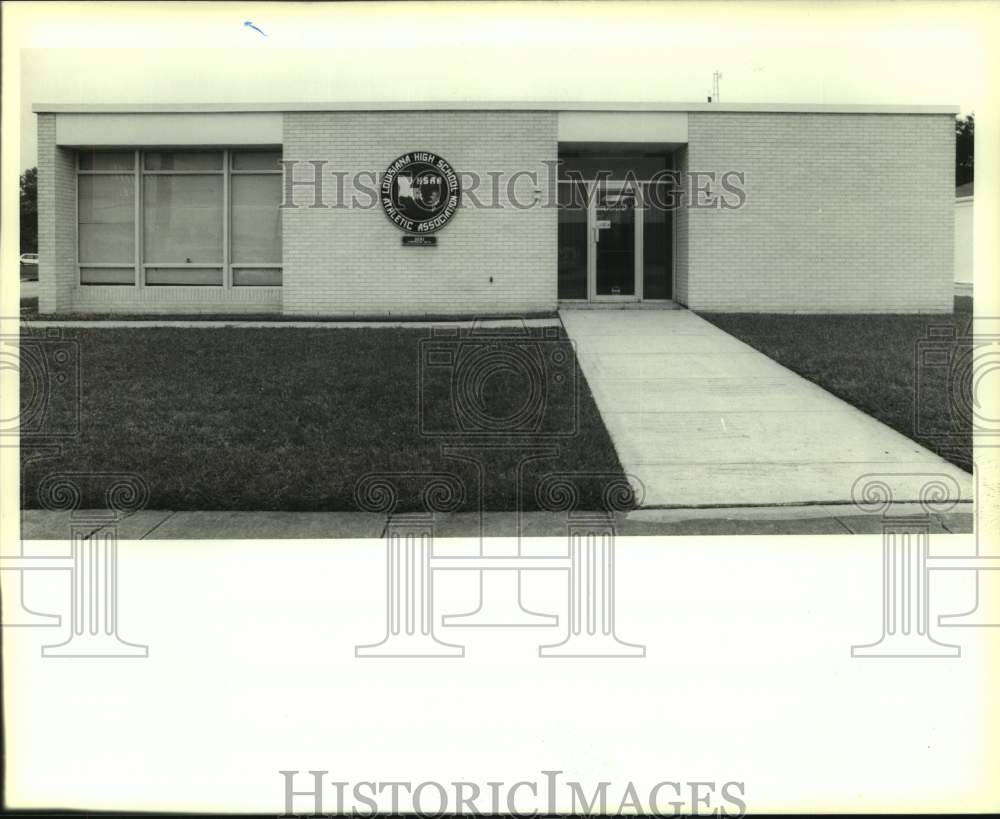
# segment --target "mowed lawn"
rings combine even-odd
[[[955,312],[950,315],[813,315],[701,313],[705,319],[792,370],[968,471],[972,471],[972,430],[968,408],[972,399],[970,381],[960,377],[971,345],[960,340],[967,333],[972,316],[972,298],[955,298]],[[918,361],[918,351],[929,346],[950,353],[953,366]],[[956,342],[928,342],[930,330],[954,330]]]
[[[38,509],[38,482],[54,472],[135,473],[150,486],[149,508],[179,510],[357,510],[355,483],[367,473],[453,473],[466,488],[465,509],[513,510],[518,504],[515,488],[520,462],[543,449],[555,450],[522,468],[521,509],[537,509],[537,482],[548,473],[568,471],[622,475],[621,465],[566,338],[545,339],[537,328],[527,340],[469,338],[468,332],[436,342],[432,368],[420,346],[430,331],[414,329],[194,328],[64,329],[62,335],[78,344],[80,392],[80,435],[67,441],[61,455],[27,462],[39,452],[23,440],[24,506]],[[420,509],[424,478],[393,477],[401,492],[396,512]],[[605,478],[593,478],[583,486],[579,508],[601,508]],[[45,426],[64,429],[73,406],[66,401],[51,401]],[[483,492],[474,464],[442,453],[442,444],[466,447],[453,453],[484,463]],[[83,508],[105,506],[99,489],[84,481]],[[422,365],[425,372],[423,396],[418,395]],[[22,367],[22,402],[28,391]]]

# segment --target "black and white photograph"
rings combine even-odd
[[[293,816],[595,815],[738,816],[769,813],[984,813],[998,810],[1000,626],[1000,328],[998,2],[887,2],[46,2],[2,3],[2,275],[0,279],[0,475],[4,811]]]

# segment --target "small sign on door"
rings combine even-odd
[[[611,220],[596,219],[596,225],[597,229],[610,229],[611,225]]]

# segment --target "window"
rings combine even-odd
[[[135,276],[134,267],[120,267],[106,268],[80,267],[80,280],[83,285],[135,285]]]
[[[232,153],[232,170],[237,171],[268,171],[281,172],[282,168],[280,164],[281,156],[281,151],[241,151]]]
[[[216,171],[223,171],[223,152],[162,151],[145,152],[145,160],[144,167],[146,171],[187,172]]]
[[[79,179],[79,258],[81,263],[134,263],[135,239],[134,207],[135,185],[132,175],[85,175]]]
[[[673,213],[669,206],[676,194],[670,182],[643,182],[646,204],[643,214],[643,300],[663,299],[670,299],[672,295],[672,255]]]
[[[212,176],[190,175],[163,175],[147,177],[144,182],[144,260],[147,265],[167,263],[190,264],[223,263],[223,176],[219,174]]]
[[[134,285],[136,245],[135,226],[135,201],[136,189],[134,152],[85,152],[80,154],[77,193],[78,222],[77,239],[78,260],[81,266],[81,284]]]
[[[281,152],[261,150],[170,151],[84,151],[78,153],[78,262],[80,285],[240,287],[281,286]]]
[[[233,286],[280,286],[282,282],[282,272],[280,267],[265,268],[233,267]]]
[[[225,178],[222,151],[153,151],[144,153],[143,194],[143,259],[145,286],[225,286],[224,227]]]
[[[559,181],[558,186],[558,236],[557,295],[560,300],[584,300],[588,298],[588,224],[587,189],[583,183]]]
[[[133,172],[135,165],[135,151],[82,151],[79,155],[79,171],[124,171]]]
[[[146,277],[145,281],[147,286],[164,286],[177,285],[200,286],[223,286],[223,273],[221,268],[198,268],[185,266],[183,267],[146,267],[145,271]]]
[[[281,215],[282,177],[279,152],[248,151],[232,153],[231,182],[232,280],[233,286],[279,286],[282,281],[281,261],[282,255]]]

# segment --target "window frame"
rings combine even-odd
[[[229,241],[227,212],[228,208],[228,176],[226,172],[229,153],[228,149],[191,149],[179,148],[175,149],[158,148],[148,151],[141,151],[141,161],[140,174],[142,178],[141,193],[145,196],[145,178],[151,176],[222,176],[222,213],[221,262],[215,263],[157,263],[146,261],[144,252],[141,264],[141,287],[157,288],[196,287],[200,290],[228,290],[230,286],[228,270],[229,254],[228,245]],[[146,153],[163,153],[171,150],[178,153],[222,153],[222,161],[220,167],[216,169],[176,170],[147,170],[145,166]],[[151,268],[190,269],[221,269],[222,276],[219,284],[198,285],[182,284],[148,284],[147,270]],[[145,223],[142,227],[143,241],[143,251],[145,251]],[[145,216],[145,201],[143,198],[142,215]]]
[[[280,164],[280,160],[283,156],[283,151],[280,151],[279,166],[275,169],[234,169],[234,155],[240,151],[230,151],[226,158],[227,182],[226,180],[227,193],[231,198],[231,176],[283,175],[283,168]],[[283,269],[283,263],[265,263],[257,264],[240,262],[242,263],[230,263],[228,267],[228,280],[232,288],[283,287],[283,270],[282,273],[282,283],[275,285],[234,285],[233,269]],[[230,200],[226,213],[227,231],[229,236],[232,236],[233,207]],[[283,228],[281,233],[282,245],[282,258],[284,254],[284,233]],[[231,257],[231,239],[226,249]],[[283,219],[282,212],[279,207],[279,220]]]
[[[232,263],[232,212],[231,175],[281,175],[280,157],[283,153],[282,146],[261,146],[238,148],[170,147],[128,148],[103,146],[99,148],[82,148],[74,151],[74,238],[77,287],[129,287],[129,284],[92,284],[82,282],[83,270],[93,268],[110,268],[133,269],[133,287],[142,292],[147,286],[158,290],[195,286],[198,290],[271,289],[283,287],[283,282],[269,285],[234,285],[234,268],[271,269],[283,270],[283,262],[271,263]],[[157,263],[145,261],[144,210],[145,176],[196,176],[201,175],[221,175],[223,179],[222,263]],[[134,190],[134,255],[131,263],[80,262],[80,189],[79,180],[81,176],[128,176],[128,171],[108,169],[81,169],[80,160],[83,153],[101,151],[120,153],[130,151],[134,158],[132,171]],[[172,151],[188,153],[222,153],[222,163],[219,169],[173,170],[146,170],[145,165],[146,152]],[[146,280],[146,268],[165,268],[222,269],[222,283],[213,285],[147,285]],[[233,169],[234,155],[245,152],[275,152],[279,153],[279,167],[275,169]],[[282,256],[284,235],[282,230]]]
[[[131,286],[126,284],[92,284],[82,282],[82,270],[93,268],[116,268],[133,270],[133,287],[139,286],[139,261],[141,257],[141,227],[139,223],[140,205],[138,199],[140,192],[138,176],[139,150],[133,149],[133,167],[131,171],[133,178],[133,242],[134,248],[133,259],[131,263],[80,262],[80,186],[79,181],[81,176],[128,176],[128,171],[103,169],[81,169],[80,160],[84,151],[76,150],[74,160],[75,167],[74,186],[74,239],[76,266],[76,282],[78,287],[126,287]],[[109,149],[109,152],[123,153],[125,149]]]

